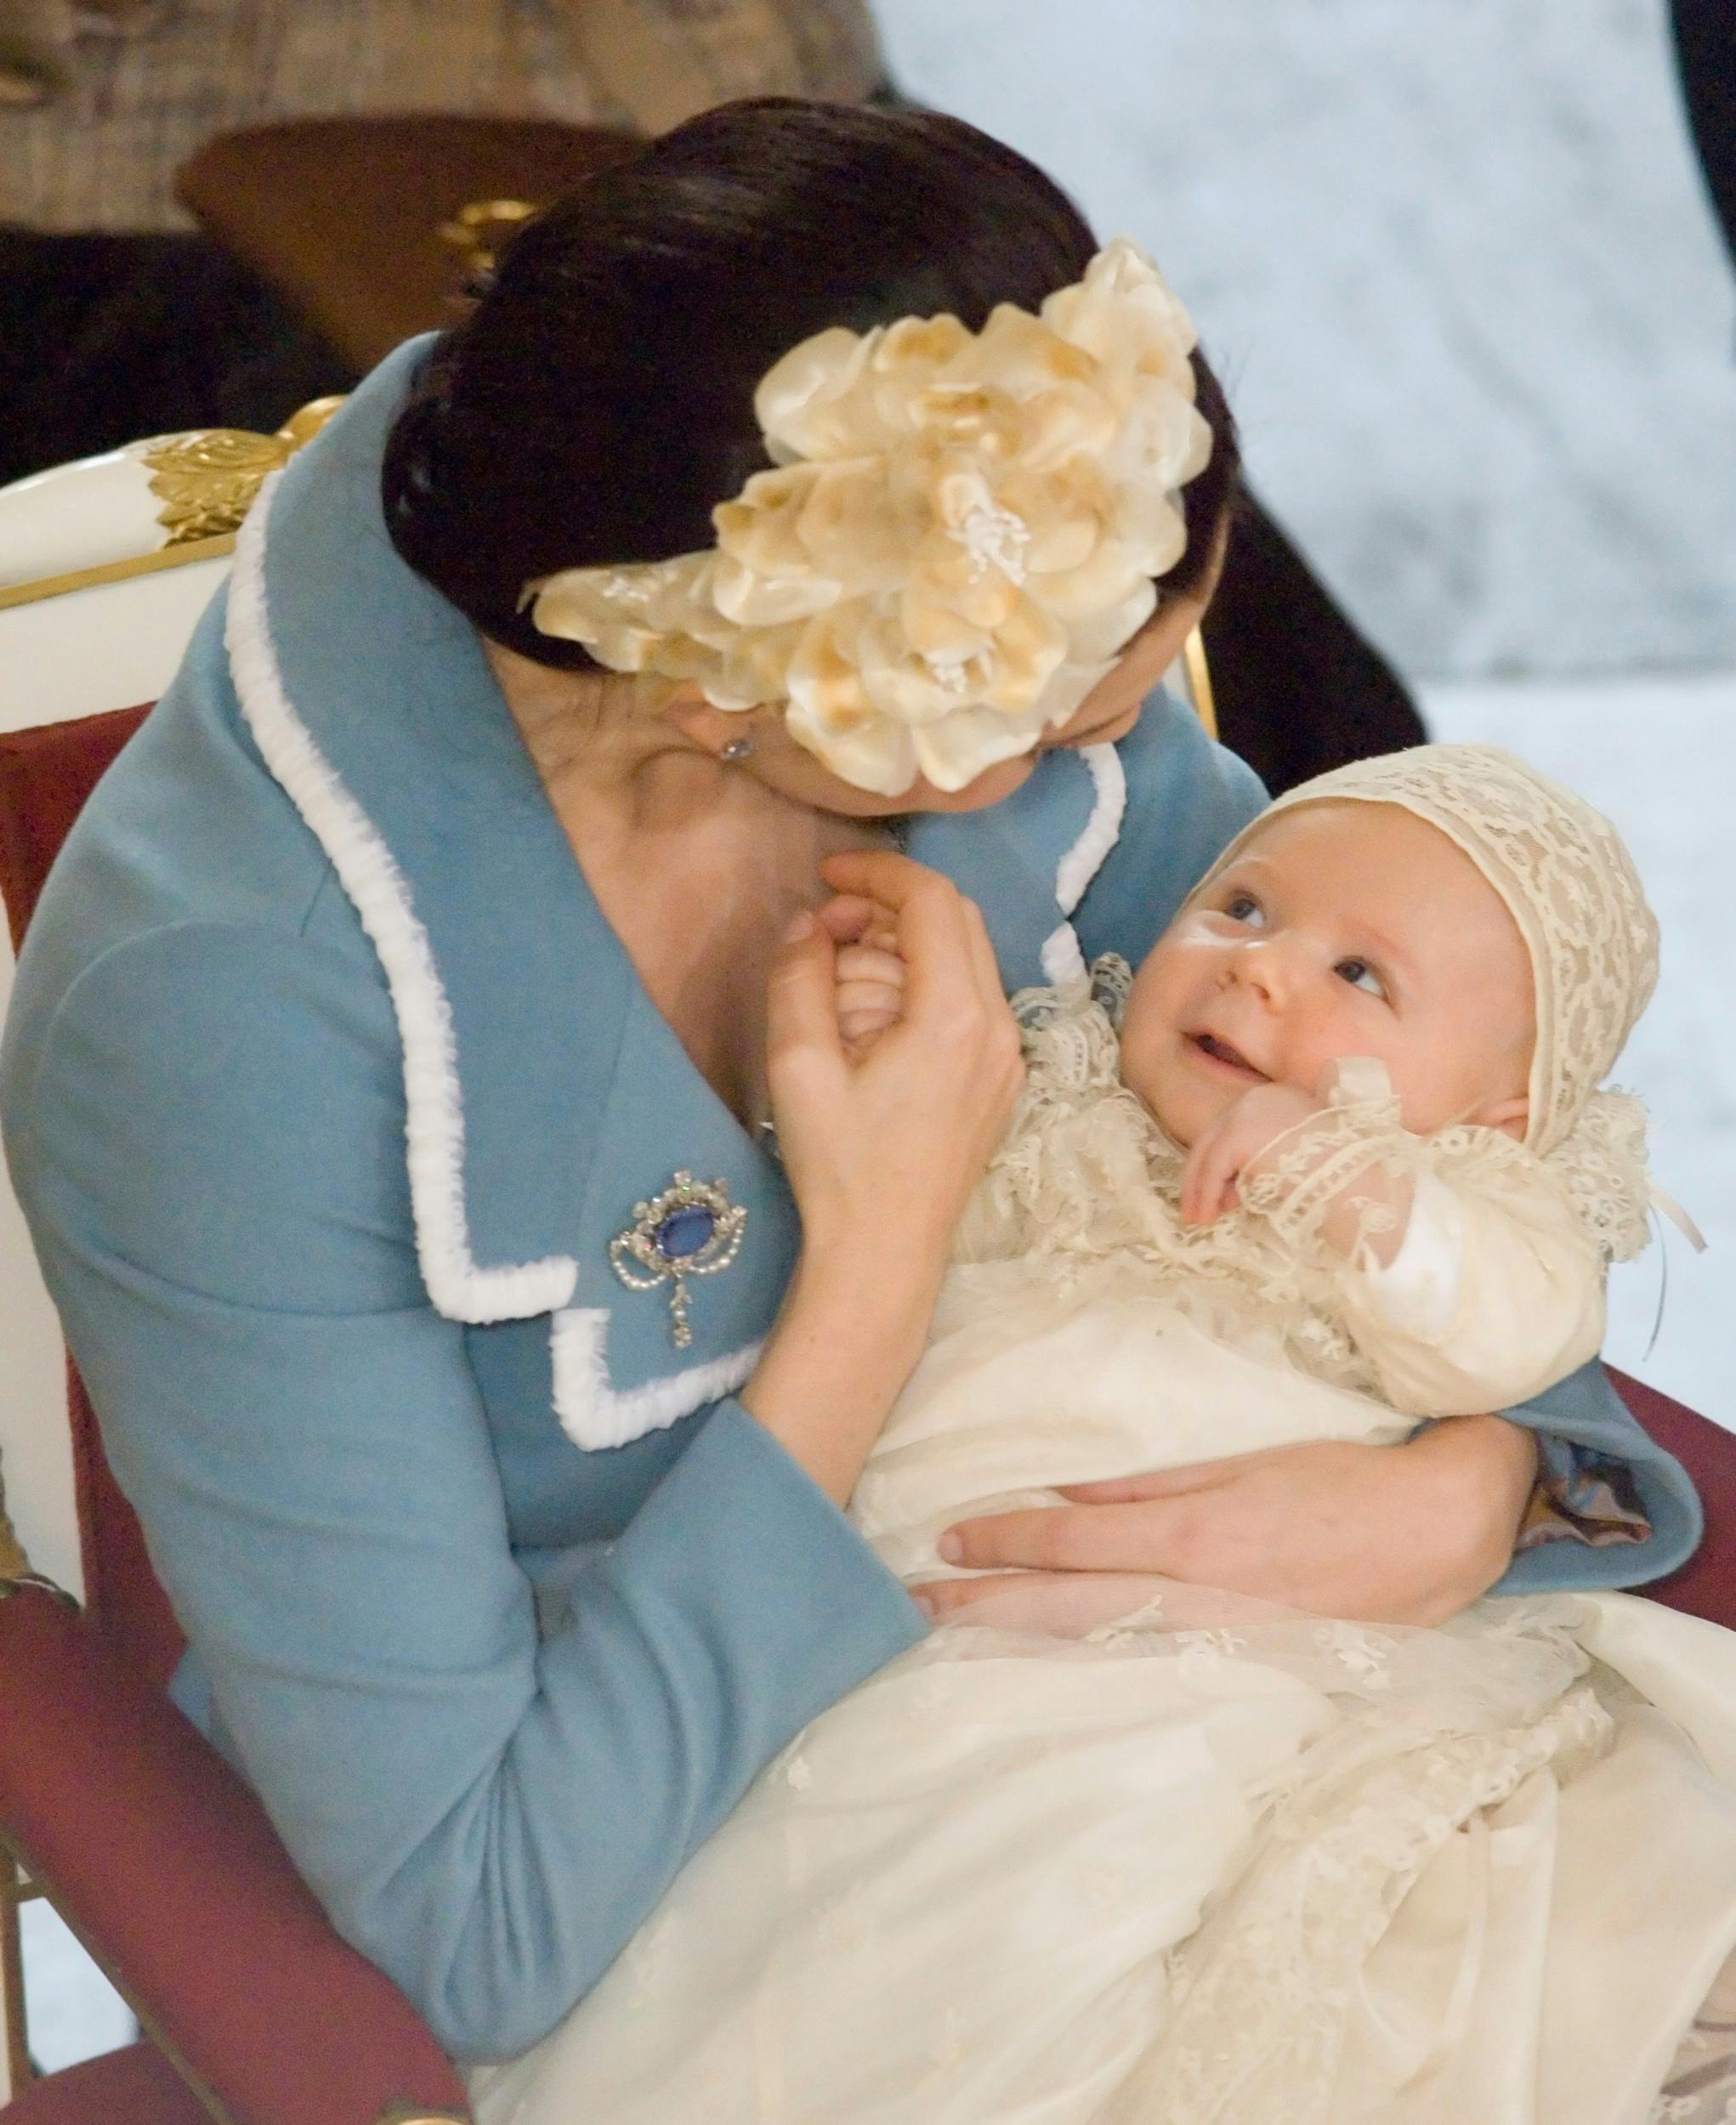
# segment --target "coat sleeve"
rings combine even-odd
[[[687,1855],[713,1830],[756,1773],[811,1718],[922,1635],[917,1612],[842,1515],[733,1398],[695,1419],[693,1442],[575,1590],[568,1627],[539,1641],[530,1585],[513,1558],[491,1433],[460,1326],[430,1309],[411,1244],[397,1043],[384,994],[343,955],[280,931],[189,923],[123,943],[79,976],[7,1081],[7,1142],[18,1189],[120,1480],[139,1510],[155,1562],[210,1686],[217,1735],[259,1792],[295,1860],[347,1937],[393,1975],[459,2058],[512,2056],[542,2035],[606,1969]]]
[[[1686,1561],[1701,1538],[1703,1514],[1690,1478],[1679,1464],[1646,1435],[1594,1360],[1542,1394],[1503,1413],[1540,1436],[1540,1510],[1532,1514],[1530,1541],[1495,1590],[1506,1593],[1637,1585],[1664,1575]],[[1210,740],[1191,711],[1161,691],[1150,698],[1134,732],[1117,748],[1127,783],[1121,834],[1084,894],[1073,918],[1086,959],[1115,951],[1137,966],[1219,851],[1263,805],[1264,790],[1246,764]],[[1576,1502],[1609,1494],[1632,1501],[1620,1533],[1645,1529],[1638,1538],[1595,1542],[1598,1508],[1582,1509]]]

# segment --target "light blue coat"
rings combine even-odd
[[[20,966],[0,1083],[14,1178],[123,1482],[194,1649],[178,1692],[250,1779],[342,1931],[397,1978],[456,2054],[501,2057],[527,2047],[598,1979],[682,1862],[800,1726],[921,1635],[918,1614],[843,1517],[735,1402],[793,1262],[797,1221],[782,1175],[693,1069],[587,892],[468,624],[392,552],[377,501],[381,443],[422,349],[411,345],[384,364],[252,516],[229,591],[202,621],[182,673],[80,819],[45,896]],[[987,813],[916,822],[911,853],[950,871],[985,910],[1009,989],[1109,948],[1137,960],[1262,791],[1162,696],[1121,747],[1048,756],[1016,796]],[[1686,1478],[1642,1437],[1594,1371],[1557,1390],[1536,1422],[1632,1461],[1657,1533],[1638,1550],[1556,1544],[1523,1557],[1509,1584],[1637,1581],[1685,1556],[1699,1524]],[[608,1244],[678,1167],[723,1183],[748,1215],[740,1260],[693,1288],[691,1349],[672,1347],[666,1294],[628,1292],[610,1271]],[[537,1587],[571,1579],[570,1621],[539,1635]]]

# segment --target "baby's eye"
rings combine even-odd
[[[1228,896],[1224,904],[1223,912],[1231,920],[1254,926],[1264,926],[1264,913],[1258,901],[1250,893],[1238,890]]]
[[[1374,967],[1364,959],[1352,957],[1337,961],[1334,971],[1345,981],[1382,1000],[1386,999],[1387,993],[1385,983]]]

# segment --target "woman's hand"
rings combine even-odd
[[[772,967],[768,1017],[768,1074],[780,1155],[803,1220],[802,1252],[778,1322],[741,1400],[839,1504],[845,1502],[899,1391],[920,1356],[956,1222],[1007,1121],[1024,1076],[1018,1039],[981,915],[945,877],[890,851],[865,851],[828,858],[821,875],[845,902],[794,924]],[[865,1044],[848,1043],[839,1021],[837,964],[838,944],[860,942],[872,921],[890,934],[901,975],[901,1016]]]
[[[1058,1576],[1085,1572],[1156,1574],[1335,1618],[1425,1625],[1440,1623],[1484,1593],[1505,1571],[1536,1472],[1536,1440],[1528,1430],[1497,1416],[1445,1419],[1400,1448],[1330,1441],[1267,1450],[1189,1468],[1067,1488],[1068,1505],[1018,1511],[962,1522],[942,1540],[947,1561],[979,1568],[1001,1567],[1054,1578],[1064,1614],[1072,1606]],[[923,1606],[939,1618],[1025,1582],[1004,1575],[930,1584],[919,1590]]]
[[[838,1022],[835,916],[798,923],[774,961],[769,1003],[768,1075],[781,1156],[803,1218],[804,1237],[827,1247],[869,1231],[940,1267],[954,1227],[1003,1130],[1024,1077],[1019,1041],[980,912],[944,876],[890,851],[865,851],[828,858],[821,875],[868,923],[888,926],[902,982],[902,1015],[860,1054],[849,1052]]]

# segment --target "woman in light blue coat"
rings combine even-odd
[[[1111,948],[1136,960],[1262,793],[1155,685],[1208,597],[1234,488],[1234,432],[1203,363],[1194,365],[1213,461],[1184,490],[1188,549],[1109,672],[1038,743],[947,794],[922,781],[886,798],[838,779],[768,709],[724,712],[689,685],[654,696],[532,626],[523,587],[564,568],[665,558],[711,544],[711,512],[764,462],[752,393],[775,360],[817,332],[954,311],[968,326],[1078,281],[1095,246],[1071,207],[1023,161],[951,120],[764,104],[697,120],[531,230],[465,327],[393,355],[258,504],[179,677],[88,805],[48,886],[21,964],[0,1079],[9,1159],[69,1336],[190,1646],[177,1695],[253,1784],[339,1929],[398,1979],[457,2055],[496,2059],[524,2049],[597,1980],[683,1862],[799,1726],[921,1635],[924,1619],[839,1510],[923,1340],[952,1222],[992,1148],[1018,1072],[1001,994]],[[1336,1612],[1431,1619],[1489,1586],[1636,1583],[1678,1563],[1698,1534],[1693,1492],[1591,1370],[1529,1410],[1453,1419],[1397,1451],[1307,1448],[1224,1474],[1209,1493],[967,1529],[968,1561],[1159,1570]],[[906,1025],[859,1062],[833,1031],[827,880],[894,907],[911,980]]]

